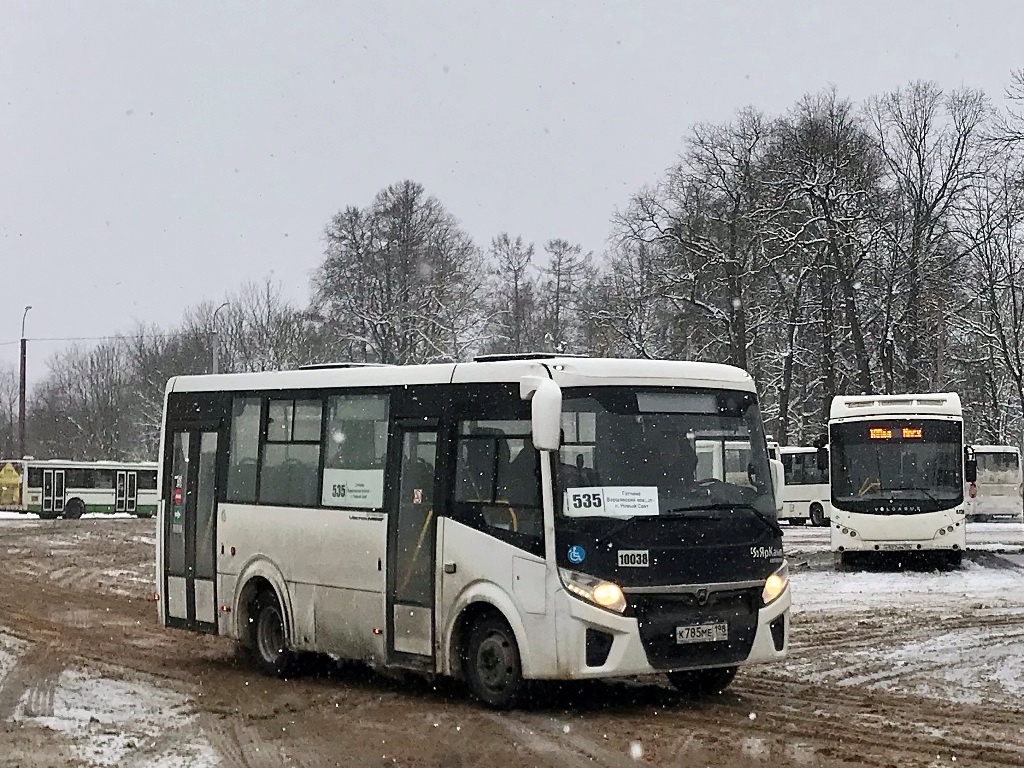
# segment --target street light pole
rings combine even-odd
[[[212,354],[212,373],[215,374],[219,373],[219,340],[217,326],[217,316],[220,311],[229,305],[229,302],[224,302],[213,312],[211,338]]]
[[[27,341],[25,337],[25,322],[28,311],[33,307],[27,305],[24,309],[21,328],[20,347],[19,406],[18,451],[18,458],[23,458],[26,452],[25,447],[26,376],[27,364]]]

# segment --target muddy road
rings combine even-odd
[[[387,679],[357,667],[339,669],[326,664],[294,680],[268,679],[249,667],[228,641],[160,628],[152,600],[154,522],[113,518],[47,522],[23,518],[0,521],[0,766],[226,766],[426,766],[430,768],[628,766],[1024,766],[1024,572],[1015,560],[991,555],[967,563],[964,574],[867,575],[827,573],[809,566],[793,575],[797,597],[791,658],[785,665],[745,669],[727,694],[700,702],[683,701],[662,680],[541,687],[525,709],[498,715],[469,703],[459,684]],[[810,598],[801,609],[801,589]]]

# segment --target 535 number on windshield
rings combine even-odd
[[[604,505],[604,500],[602,491],[571,491],[568,495],[568,503],[572,509],[601,509]]]

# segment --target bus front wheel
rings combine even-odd
[[[257,597],[251,613],[252,629],[252,649],[257,666],[266,673],[273,676],[284,677],[291,671],[293,659],[292,653],[287,647],[287,639],[283,613],[276,595],[268,590],[263,592]]]
[[[718,668],[678,671],[667,673],[667,677],[675,689],[686,696],[701,697],[715,695],[723,692],[731,683],[737,674],[738,668],[734,666]]]
[[[823,507],[819,504],[816,503],[811,505],[809,512],[810,514],[810,520],[812,525],[818,527],[824,526],[826,523],[826,519],[824,514]]]
[[[464,656],[464,674],[473,695],[487,707],[495,709],[507,709],[514,706],[524,686],[519,650],[513,633],[506,621],[496,615],[485,615],[473,624],[469,633]]]
[[[80,498],[72,498],[66,502],[63,514],[65,519],[80,519],[85,512],[85,504]]]

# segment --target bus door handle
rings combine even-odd
[[[456,573],[457,569],[457,565],[454,563],[444,563],[444,573],[450,575]]]

